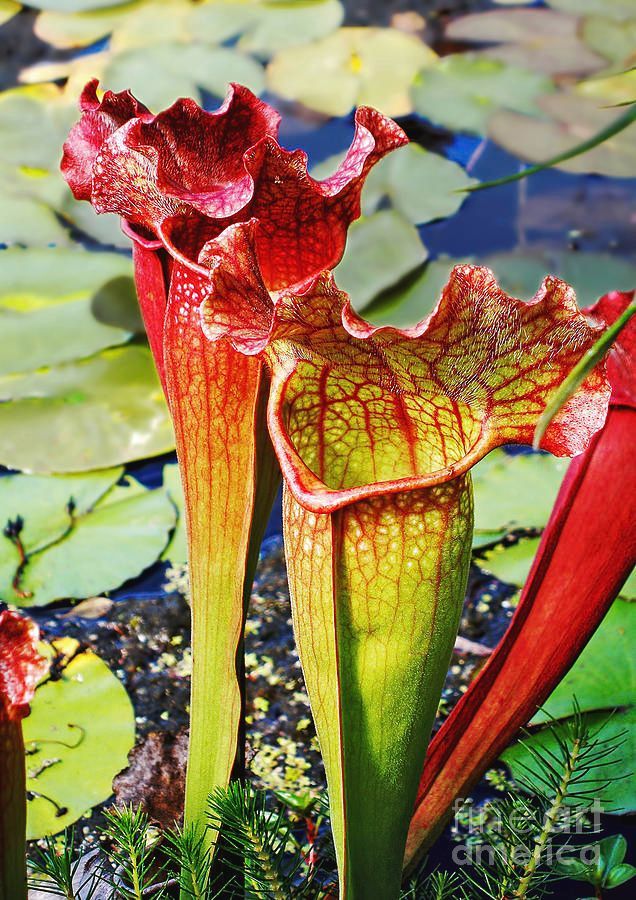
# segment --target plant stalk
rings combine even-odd
[[[4,717],[0,707],[0,900],[27,900],[27,879],[25,857],[26,833],[26,777],[24,747],[21,720],[13,717]]]

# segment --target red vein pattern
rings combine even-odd
[[[29,712],[29,706],[38,683],[48,670],[48,662],[37,650],[39,631],[32,621],[9,610],[0,613],[0,897],[9,900],[27,900],[27,887],[25,861],[26,825],[26,782],[24,749],[21,721]]]
[[[570,464],[508,632],[431,742],[418,791],[418,800],[409,831],[405,862],[409,869],[424,855],[444,825],[455,797],[464,797],[566,674],[599,625],[636,562],[636,483],[633,466],[633,448],[636,441],[636,371],[633,354],[636,347],[636,324],[632,319],[620,334],[607,359],[607,371],[613,392],[605,429],[596,434],[586,452]],[[615,292],[600,299],[587,313],[592,319],[610,326],[633,300],[634,294]]]

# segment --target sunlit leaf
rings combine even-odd
[[[609,74],[604,77],[597,76],[586,79],[578,83],[575,88],[577,93],[595,100],[598,106],[608,106],[632,103],[636,100],[636,68],[631,68],[616,74]]]
[[[407,114],[412,110],[409,88],[417,72],[437,59],[435,53],[417,38],[394,29],[372,28],[342,28],[325,38],[302,47],[287,48],[275,56],[267,70],[267,78],[269,89],[287,99],[297,100],[311,109],[332,116],[346,115],[355,105],[367,104],[377,108],[387,115],[398,116]]]
[[[34,370],[41,367],[89,356],[102,349],[126,342],[132,334],[128,331],[104,322],[105,303],[101,303],[101,311],[94,305],[104,287],[116,280],[131,275],[131,264],[127,258],[118,254],[96,253],[58,248],[54,250],[21,249],[13,248],[0,253],[0,376]],[[112,306],[117,303],[116,297],[111,297]]]
[[[497,534],[501,538],[507,533],[516,529],[539,529],[546,525],[560,485],[569,464],[568,460],[545,454],[511,454],[498,450],[491,453],[474,468],[472,473],[475,495],[475,533]]]
[[[63,669],[61,677],[42,684],[36,691],[29,717],[23,721],[23,729],[26,751],[27,789],[34,794],[27,804],[27,838],[31,840],[57,833],[110,796],[112,779],[127,763],[127,755],[134,743],[135,731],[134,711],[124,687],[103,661],[89,650],[74,656]],[[54,642],[48,653],[71,657],[77,650],[77,642],[69,638],[63,638]]]
[[[616,600],[579,658],[533,719],[533,723],[545,722],[552,718],[564,718],[572,714],[572,699],[574,695],[582,711],[618,708],[632,704],[636,687],[636,660],[633,649],[636,638],[636,605],[622,600]]]
[[[364,307],[379,293],[397,282],[424,262],[427,252],[416,229],[395,210],[383,210],[368,217],[364,217],[353,223],[350,229],[344,257],[334,271],[338,286],[349,293],[356,308]]]
[[[22,7],[22,3],[14,2],[14,0],[0,0],[0,25],[1,25],[8,21],[20,11]]]
[[[117,91],[129,89],[152,109],[166,108],[180,96],[200,98],[200,89],[204,89],[217,96],[225,96],[228,82],[235,81],[244,84],[258,94],[263,90],[263,70],[259,63],[249,57],[225,47],[210,47],[203,44],[190,44],[164,43],[114,54],[106,64],[103,79],[105,87]]]
[[[627,67],[636,60],[636,3],[633,8],[634,18],[621,21],[601,15],[588,16],[584,21],[582,28],[582,36],[588,46],[595,52],[616,64]]]
[[[588,15],[595,14],[602,15],[619,20],[626,20],[634,15],[634,5],[633,0],[547,0],[549,7],[576,15]]]
[[[517,587],[522,587],[526,580],[539,544],[540,538],[521,538],[519,541],[509,546],[498,546],[487,552],[484,558],[478,560],[479,566],[502,581]]]
[[[485,45],[479,52],[489,57],[513,65],[549,74],[585,74],[599,70],[604,64],[604,60],[587,47],[580,38],[578,31],[579,23],[576,17],[541,8],[525,9],[500,9],[470,14],[451,21],[446,30],[446,36],[452,40]]]
[[[163,468],[163,483],[170,499],[176,508],[178,516],[172,537],[161,558],[167,559],[174,563],[185,563],[188,557],[183,495],[178,466],[171,463]]]
[[[636,781],[633,777],[633,760],[636,754],[636,712],[632,707],[609,716],[605,711],[587,714],[586,721],[593,734],[598,734],[599,739],[612,742],[603,758],[602,769],[595,769],[577,779],[576,791],[586,790],[599,800],[606,814],[624,814],[636,811]],[[536,786],[539,790],[545,790],[545,783],[541,781],[538,774],[541,770],[535,758],[520,742],[506,749],[501,758],[510,768],[513,775]],[[553,753],[558,752],[555,738],[548,727],[523,740],[535,749]]]
[[[527,113],[539,112],[535,102],[538,96],[554,90],[550,79],[541,74],[496,60],[465,53],[443,57],[437,64],[422,71],[419,75],[412,93],[415,110],[436,124],[441,125],[451,130],[479,134],[485,134],[490,116],[498,109],[507,109]]]
[[[13,591],[11,583],[0,585],[0,592],[7,601],[20,606],[44,605],[55,600],[67,598],[79,599],[92,596],[117,588],[125,581],[136,576],[158,559],[167,544],[170,532],[176,521],[175,508],[164,491],[146,489],[130,478],[126,484],[113,487],[88,512],[69,514],[64,535],[29,558],[19,581],[20,594]]]
[[[156,455],[173,449],[174,443],[170,419],[149,351],[145,346],[131,346],[108,349],[90,358],[57,366],[37,372],[0,378],[0,463],[13,468],[40,473],[83,471]]]
[[[129,0],[29,0],[28,5],[37,9],[72,13],[99,9],[107,7],[113,7],[125,5]]]
[[[543,97],[540,101],[541,108],[551,119],[540,119],[503,111],[494,115],[489,122],[489,136],[514,155],[531,162],[539,162],[565,152],[585,140],[594,136],[622,114],[622,110],[600,108],[597,102],[575,93],[561,93]],[[632,177],[636,167],[636,125],[632,125],[593,150],[558,164],[558,168],[572,172],[592,172],[617,177]]]

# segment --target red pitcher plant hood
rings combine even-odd
[[[210,294],[202,306],[203,331],[212,342],[226,336],[237,351],[250,355],[266,352],[273,375],[268,418],[272,439],[288,485],[301,505],[316,512],[329,512],[374,494],[428,488],[464,474],[489,451],[505,443],[531,443],[535,424],[551,393],[599,335],[600,328],[590,323],[577,307],[573,289],[555,277],[546,277],[532,301],[525,302],[506,295],[486,267],[456,265],[433,313],[413,328],[373,327],[356,314],[347,295],[338,289],[331,273],[325,272],[288,291],[269,292],[259,265],[256,221],[233,227],[203,249],[200,260],[210,266]],[[604,424],[610,388],[600,366],[560,411],[543,437],[542,448],[558,456],[574,456],[584,451],[594,433]]]
[[[343,254],[348,225],[360,215],[360,192],[371,167],[387,153],[408,141],[399,126],[368,106],[356,110],[354,139],[339,169],[327,180],[318,181],[309,176],[305,152],[284,150],[277,142],[280,115],[243,86],[231,85],[224,104],[214,112],[206,112],[190,99],[179,99],[168,109],[153,116],[131,94],[106,92],[101,102],[96,99],[96,81],[86,85],[81,101],[82,118],[72,130],[64,148],[62,170],[77,199],[89,199],[98,212],[116,212],[142,237],[156,237],[177,260],[196,267],[203,243],[218,236],[230,223],[255,218],[258,223],[256,241],[261,271],[270,290],[286,287],[337,264]]]
[[[409,870],[424,855],[446,823],[455,798],[465,798],[475,784],[547,698],[568,671],[598,627],[636,562],[636,487],[633,476],[633,449],[636,438],[636,322],[633,317],[619,334],[608,355],[606,365],[612,392],[606,426],[596,434],[587,450],[570,464],[510,625],[491,657],[431,741],[419,786],[416,806],[409,830],[405,862]],[[634,292],[612,292],[584,311],[592,322],[606,327],[614,323],[634,299]]]
[[[37,685],[48,669],[48,661],[38,652],[37,645],[40,633],[34,622],[12,611],[6,610],[0,614],[0,721],[9,719],[16,720],[24,718],[29,712],[29,705],[32,699]]]

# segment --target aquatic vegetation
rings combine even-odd
[[[16,613],[6,610],[0,613],[0,899],[5,900],[26,900],[27,894],[26,868],[24,854],[26,827],[26,777],[22,719],[29,714],[29,706],[38,682],[48,671],[48,661],[37,651],[38,629],[34,623]]]

